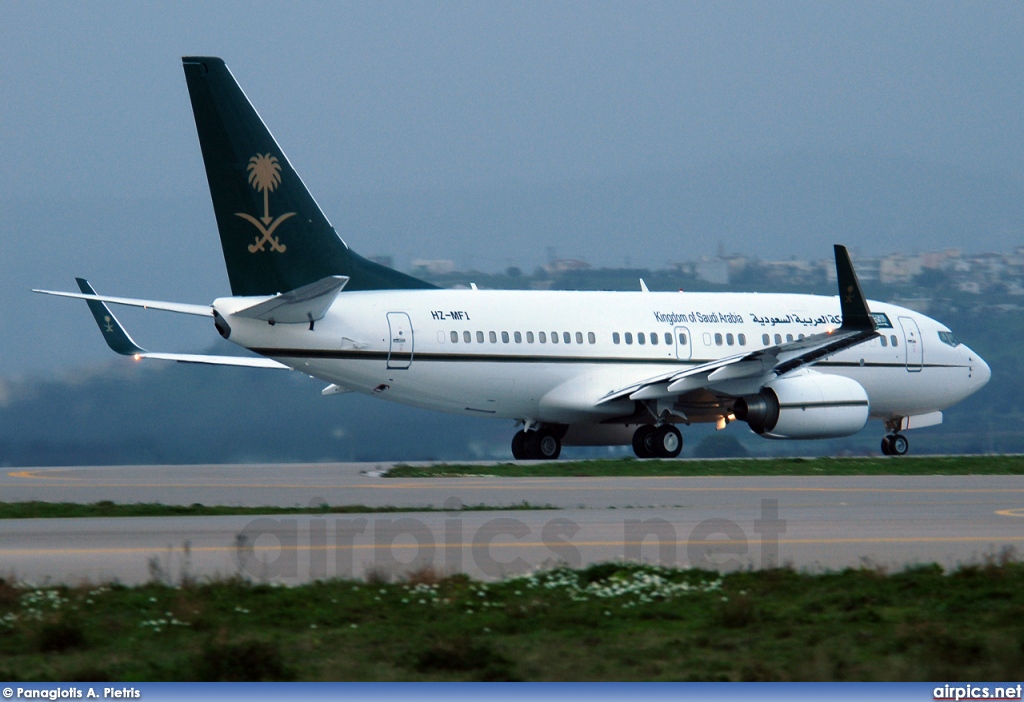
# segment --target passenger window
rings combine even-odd
[[[765,347],[770,345],[770,338],[768,334],[763,334],[762,337],[762,343]]]
[[[664,335],[664,340],[666,345],[671,345],[672,343],[672,336],[670,332],[665,332]]]
[[[539,342],[543,344],[544,343],[546,343],[546,333],[542,331],[538,333]]]
[[[650,335],[650,340],[652,345],[657,345],[658,343],[658,334],[654,332],[653,331]]]
[[[583,337],[582,332],[577,332],[575,333],[576,343],[579,344],[583,344]]]
[[[510,339],[509,335],[507,331],[502,331],[501,334],[502,342],[507,344],[508,342],[509,344]]]
[[[798,340],[803,340],[805,337],[805,335],[803,334],[799,334]]]
[[[715,343],[718,347],[719,346],[723,345],[723,337],[721,333],[717,333],[714,335],[715,339]]]
[[[534,334],[531,330],[526,333],[526,337],[527,343],[531,344],[534,343],[535,337],[534,338]]]
[[[569,332],[563,332],[563,343],[568,344],[572,343],[572,341],[571,336]]]
[[[782,338],[780,334],[775,334],[774,337],[774,341],[776,345],[778,345],[782,343]]]
[[[646,342],[645,334],[641,332],[637,334],[637,340],[639,345],[644,345]]]
[[[521,333],[517,331],[518,332],[514,332],[514,340],[516,344],[522,343],[522,335]]]
[[[787,342],[793,342],[794,340],[793,335],[791,334],[787,334],[786,337]]]
[[[633,338],[631,333],[627,332],[624,335],[625,343],[630,346],[633,342]]]
[[[559,337],[557,332],[553,332],[550,334],[551,342],[551,343],[555,344],[559,343]]]
[[[477,331],[476,333],[476,337],[477,343],[484,343],[484,335],[482,331]]]
[[[888,345],[887,340],[885,336],[881,336],[879,339],[882,347],[887,347]]]
[[[741,346],[745,346],[746,344],[746,338],[744,334],[739,334],[738,337],[738,341]]]
[[[469,331],[464,331],[463,334],[463,341],[466,343],[470,343],[472,339],[471,334]]]
[[[589,344],[596,344],[596,337],[594,332],[588,332],[588,340]]]
[[[685,333],[679,332],[678,337],[679,345],[684,346],[687,344],[687,337]]]
[[[890,338],[891,344],[894,348],[898,346],[898,343],[897,338],[895,335],[891,335]]]
[[[703,341],[705,346],[710,346],[711,344],[711,337],[710,333],[705,332],[703,335]]]
[[[492,344],[497,342],[497,336],[495,332],[493,331],[488,332],[489,340]]]
[[[727,345],[731,346],[734,345],[734,336],[732,333],[728,333],[727,335],[726,333],[726,341]]]
[[[450,333],[450,338],[452,343],[457,343],[458,341],[458,334],[455,330]]]
[[[620,334],[617,332],[613,332],[612,337],[612,339],[614,344],[619,344],[620,342]]]

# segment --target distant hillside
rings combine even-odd
[[[388,460],[488,458],[507,449],[512,422],[458,417],[417,410],[354,394],[321,397],[322,383],[297,373],[153,363],[139,364],[116,358],[107,365],[79,379],[7,383],[0,398],[0,465],[48,465],[265,461]]]

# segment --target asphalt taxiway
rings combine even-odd
[[[319,464],[279,465],[141,466],[9,469],[0,474],[3,501],[43,501],[300,506],[326,504],[433,508],[439,511],[322,515],[0,520],[0,575],[35,582],[179,580],[183,577],[241,576],[290,583],[330,577],[360,577],[371,571],[396,576],[427,566],[490,579],[562,562],[574,565],[620,559],[725,570],[783,564],[814,570],[866,565],[895,569],[914,563],[935,562],[951,568],[1024,548],[1024,476],[912,476],[688,478],[500,478],[482,476],[438,479],[388,479],[377,475],[387,464]],[[522,502],[559,509],[500,509]],[[496,511],[459,511],[459,505],[489,505]]]

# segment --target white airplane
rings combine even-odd
[[[865,299],[845,247],[835,245],[838,297],[789,294],[649,292],[641,279],[639,292],[445,290],[362,258],[339,237],[220,58],[186,57],[183,62],[232,293],[205,306],[98,295],[84,279],[78,279],[81,293],[36,291],[86,300],[112,350],[125,355],[182,362],[297,370],[328,382],[323,394],[358,392],[418,407],[468,415],[511,418],[522,426],[511,441],[516,459],[556,459],[563,445],[630,445],[639,457],[676,457],[683,446],[678,424],[744,422],[757,434],[771,439],[817,439],[857,434],[870,418],[884,422],[883,454],[904,455],[909,445],[902,431],[941,423],[941,411],[977,391],[991,378],[989,366],[940,322],[908,309]],[[251,358],[148,352],[133,342],[106,304],[143,307],[211,318],[221,336],[257,354]]]

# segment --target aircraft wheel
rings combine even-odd
[[[683,443],[681,434],[677,428],[669,423],[657,428],[652,434],[650,443],[653,443],[654,453],[658,458],[677,458],[682,449]]]
[[[655,456],[654,449],[653,434],[656,430],[654,426],[650,425],[641,425],[634,433],[632,440],[632,445],[635,455],[639,458],[651,458]]]
[[[881,450],[884,455],[888,456],[893,455],[892,442],[892,435],[885,435],[881,442]]]
[[[517,460],[523,460],[528,458],[526,446],[526,433],[520,429],[514,436],[512,440],[511,447],[513,457]]]
[[[909,443],[906,437],[900,434],[897,434],[891,437],[891,447],[892,455],[901,456],[905,455],[909,449]]]
[[[545,460],[554,460],[559,457],[561,448],[560,440],[555,435],[548,431],[543,429],[535,432],[530,432],[526,434],[525,446],[529,458],[533,458]]]

